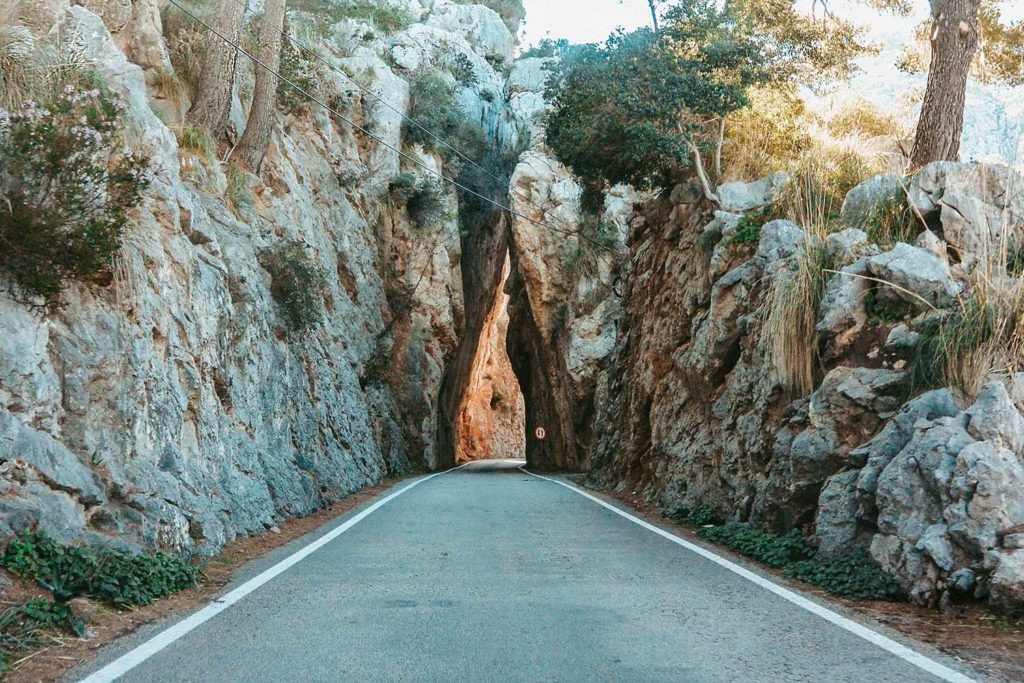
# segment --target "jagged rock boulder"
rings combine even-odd
[[[887,294],[919,307],[923,304],[938,307],[950,305],[962,291],[962,286],[953,279],[948,263],[933,252],[901,242],[891,250],[877,255],[868,260],[867,268],[871,275],[893,285],[885,290]]]
[[[909,192],[910,203],[927,219],[937,219],[941,222],[942,238],[961,253],[966,263],[972,263],[989,249],[998,249],[1005,241],[1011,249],[1020,248],[1024,234],[1024,177],[1009,167],[996,164],[982,164],[941,161],[930,164],[919,171],[912,181]]]
[[[462,35],[467,41],[475,44],[484,56],[511,65],[515,49],[515,38],[497,12],[483,5],[454,3],[449,0],[436,0],[426,21],[427,26],[440,28],[452,33]]]
[[[789,175],[783,172],[779,172],[753,182],[732,182],[723,184],[719,187],[717,192],[722,210],[734,213],[744,213],[751,210],[769,205],[776,200],[789,180]]]
[[[878,174],[854,187],[845,197],[841,210],[840,216],[844,224],[857,227],[862,227],[869,223],[877,214],[880,207],[894,198],[898,198],[903,189],[904,180],[901,176],[889,174]]]
[[[997,565],[989,580],[987,588],[991,603],[1009,610],[1018,610],[1024,607],[1024,551],[1020,550],[1006,553],[999,553],[996,559]]]
[[[947,390],[930,391],[907,404],[875,438],[849,453],[853,468],[833,476],[823,490],[816,519],[817,539],[823,552],[843,552],[859,539],[870,538],[871,552],[887,571],[897,577],[917,603],[934,603],[947,588],[964,592],[980,574],[986,582],[1001,560],[1011,556],[1002,531],[1024,524],[1024,443],[1024,421],[1002,382],[991,382],[967,410],[961,410]],[[1011,576],[1024,577],[1006,568],[1000,578],[1003,593],[1024,590],[1024,585],[1012,585]]]

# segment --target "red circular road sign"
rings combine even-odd
[[[547,438],[547,433],[546,429],[542,426],[537,426],[534,432],[535,438],[539,441],[543,441]]]

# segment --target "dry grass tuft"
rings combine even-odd
[[[767,359],[775,370],[784,389],[791,398],[799,398],[810,394],[818,383],[820,372],[816,326],[820,304],[832,264],[825,246],[825,233],[809,230],[803,249],[797,256],[793,268],[785,268],[775,274],[767,292],[762,335]]]
[[[864,99],[858,99],[847,104],[828,120],[827,129],[833,135],[840,138],[847,137],[867,139],[884,136],[891,136],[898,139],[903,139],[912,135],[912,129],[894,115],[884,112],[872,103]]]

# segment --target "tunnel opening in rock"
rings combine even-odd
[[[524,399],[507,353],[506,344],[509,322],[509,297],[503,289],[510,273],[510,257],[506,251],[499,284],[492,306],[485,319],[469,372],[468,383],[457,413],[455,455],[457,463],[496,458],[521,459],[525,454],[525,408]]]

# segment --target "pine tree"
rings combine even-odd
[[[258,173],[269,144],[276,118],[278,77],[275,72],[279,69],[286,4],[286,0],[266,0],[264,17],[260,34],[260,45],[257,58],[264,66],[257,65],[253,99],[245,130],[234,152],[234,157],[253,171]]]

